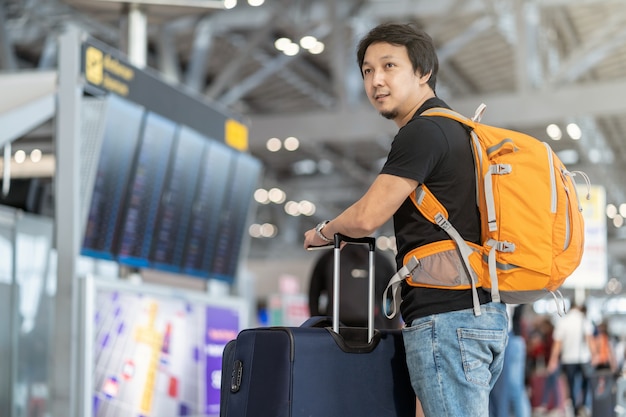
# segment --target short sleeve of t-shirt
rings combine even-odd
[[[386,162],[381,173],[412,179],[422,183],[426,182],[429,176],[446,155],[448,148],[444,135],[440,128],[433,120],[426,118],[416,118],[400,129],[393,142]]]

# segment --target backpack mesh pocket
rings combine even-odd
[[[424,286],[444,288],[457,287],[460,289],[471,287],[470,279],[461,259],[456,249],[449,250],[432,254],[419,258],[419,263],[418,268],[414,269],[411,277],[407,281],[409,285],[418,286]]]

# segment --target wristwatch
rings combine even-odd
[[[318,224],[315,228],[316,235],[326,242],[328,243],[332,243],[334,241],[333,240],[328,238],[322,233],[322,229],[326,226],[327,223],[329,223],[329,219]]]

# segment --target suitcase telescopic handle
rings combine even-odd
[[[356,244],[367,244],[371,253],[375,250],[375,237],[368,237],[354,238],[340,234],[339,232],[334,235],[334,248],[341,248],[341,242],[351,243]]]
[[[374,335],[374,309],[375,267],[374,263],[375,243],[375,238],[371,237],[353,238],[337,233],[334,236],[334,259],[333,282],[333,331],[339,335],[339,310],[340,288],[340,255],[341,243],[345,242],[349,244],[363,244],[368,245],[369,253],[369,260],[368,303],[368,343],[372,342]]]

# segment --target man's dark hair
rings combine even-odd
[[[371,30],[359,43],[357,51],[357,59],[360,70],[362,68],[365,54],[368,47],[373,44],[383,42],[398,46],[405,46],[414,71],[418,71],[421,76],[431,72],[431,74],[428,84],[434,92],[436,84],[436,78],[438,70],[438,60],[435,47],[432,39],[427,33],[422,30],[417,28],[410,24],[385,23],[377,26]]]

